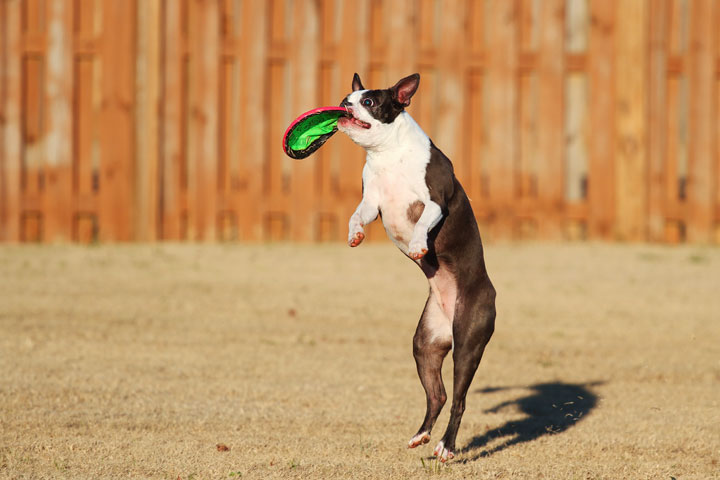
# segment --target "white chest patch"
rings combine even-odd
[[[430,159],[430,140],[409,115],[403,113],[393,122],[395,142],[380,150],[368,150],[365,167],[363,171],[364,197],[372,198],[378,206],[382,216],[382,222],[389,237],[404,253],[408,254],[408,245],[412,237],[415,224],[422,210],[422,206],[430,202],[430,196],[425,177],[427,165]]]

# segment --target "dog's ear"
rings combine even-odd
[[[356,73],[355,73],[353,78],[352,85],[352,90],[355,91],[361,90],[365,90],[365,89],[358,74]]]
[[[417,90],[419,85],[420,75],[415,73],[400,80],[390,89],[395,100],[400,104],[406,107],[410,105],[410,100]]]

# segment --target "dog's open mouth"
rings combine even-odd
[[[365,129],[368,129],[372,126],[368,123],[360,120],[353,116],[352,114],[348,113],[348,115],[340,118],[337,122],[346,127],[352,125]]]

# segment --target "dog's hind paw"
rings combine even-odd
[[[454,458],[454,453],[450,450],[446,448],[443,441],[440,441],[433,451],[433,455],[436,456],[439,461],[443,463]]]
[[[420,445],[428,443],[430,440],[430,432],[421,432],[412,437],[408,444],[408,448],[414,448]]]

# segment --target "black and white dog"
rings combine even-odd
[[[356,73],[352,83],[353,91],[340,104],[348,110],[349,116],[340,118],[338,128],[367,151],[363,175],[363,198],[349,222],[349,246],[356,247],[365,237],[363,227],[380,216],[388,236],[402,252],[418,264],[429,281],[429,295],[413,339],[413,351],[418,373],[427,396],[427,410],[422,425],[408,443],[410,449],[429,442],[431,430],[447,398],[440,370],[444,359],[452,347],[454,366],[453,399],[449,425],[433,453],[443,462],[454,457],[456,437],[465,407],[466,394],[494,328],[495,312],[495,291],[486,271],[481,240],[469,199],[455,176],[451,162],[435,145],[405,110],[418,87],[420,76],[416,74],[403,78],[393,87],[382,90],[366,90]]]

